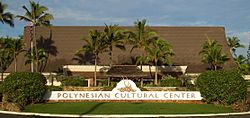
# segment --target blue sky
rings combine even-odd
[[[138,19],[147,19],[148,25],[153,26],[157,26],[161,25],[166,26],[224,26],[226,30],[226,36],[236,36],[240,38],[242,44],[246,45],[246,48],[249,42],[250,36],[249,37],[250,29],[250,0],[39,0],[39,3],[48,7],[49,8],[49,12],[53,14],[55,19],[52,22],[53,25],[58,26],[100,26],[104,25],[104,23],[108,24],[131,25]],[[23,33],[23,27],[28,23],[21,21],[15,20],[15,27],[11,28],[6,25],[0,24],[0,36],[6,36],[6,35],[15,37]],[[17,14],[23,15],[24,11],[22,8],[23,5],[29,5],[29,0],[2,0],[2,2],[9,5],[8,11]],[[240,54],[246,54],[246,49],[241,49],[237,51]]]

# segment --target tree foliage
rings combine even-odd
[[[148,46],[154,39],[157,35],[158,34],[154,31],[148,28],[150,27],[146,26],[146,19],[142,19],[144,20],[136,20],[138,21],[134,22],[134,26],[135,30],[133,31],[127,31],[126,34],[127,32],[129,36],[128,37],[128,42],[134,46],[131,48],[131,52],[135,49],[139,49],[144,50],[146,46]]]
[[[28,64],[29,64],[33,61],[34,61],[39,65],[37,65],[39,68],[39,72],[42,72],[44,70],[46,62],[48,58],[48,55],[46,51],[44,51],[46,50],[42,48],[38,48],[37,51],[37,56],[35,56],[35,51],[34,51],[35,49],[33,48],[32,54],[30,50],[28,51],[27,52],[25,55],[26,58],[25,65]]]
[[[94,77],[94,86],[96,86],[96,75],[97,61],[99,53],[103,52],[105,50],[106,46],[104,41],[104,37],[105,37],[103,33],[96,30],[91,30],[89,33],[89,34],[88,38],[86,38],[82,39],[86,42],[86,45],[82,46],[81,48],[77,50],[76,55],[78,55],[83,52],[85,52],[85,54],[90,53],[94,55],[95,68]]]
[[[229,59],[226,54],[223,54],[222,49],[222,45],[221,45],[215,40],[211,39],[207,38],[209,39],[202,45],[202,50],[200,51],[202,62],[205,63],[209,64],[211,69],[213,70],[217,70],[219,66],[223,64],[228,60],[229,60]]]
[[[12,13],[8,12],[6,12],[6,10],[8,6],[9,5],[2,3],[0,0],[0,23],[1,21],[4,25],[5,23],[12,27],[14,27],[14,15]]]
[[[240,43],[240,39],[239,41],[238,37],[228,37],[227,40],[228,38],[228,43],[227,43],[230,48],[230,50],[233,56],[236,58],[237,56],[235,52],[237,48],[242,48],[245,46],[241,44]]]
[[[1,77],[3,80],[3,75],[4,71],[8,68],[13,60],[14,60],[14,61],[15,71],[16,69],[16,60],[17,62],[16,56],[23,50],[24,42],[23,44],[23,39],[19,38],[15,38],[7,37],[6,38],[2,37],[0,39],[0,45],[1,43],[0,50],[0,63],[2,76]]]
[[[19,18],[19,20],[23,20],[29,22],[30,22],[35,26],[47,26],[51,25],[50,22],[50,21],[54,19],[53,15],[49,13],[47,13],[48,9],[46,6],[42,6],[38,3],[35,2],[31,0],[29,1],[30,5],[30,9],[24,5],[22,8],[26,11],[25,15],[17,15],[17,18]]]
[[[32,28],[33,32],[29,32],[33,34],[33,36],[30,42],[31,47],[30,51],[31,57],[33,54],[37,57],[35,58],[38,59],[38,51],[39,51],[37,47],[36,40],[35,32],[35,26],[51,26],[50,21],[54,19],[53,15],[47,12],[48,10],[49,9],[45,6],[40,5],[39,2],[37,3],[31,0],[29,1],[30,5],[30,9],[24,5],[22,8],[25,10],[25,15],[17,15],[17,19],[18,17],[20,21],[21,20],[28,22],[32,24]],[[38,62],[40,61],[36,60],[36,71],[38,71],[39,66]],[[31,66],[31,71],[33,71],[33,60],[31,63],[32,67]],[[33,48],[33,43],[34,41],[35,49],[33,49]],[[31,52],[34,51],[35,53]],[[33,40],[34,38],[35,40]]]
[[[110,57],[110,64],[111,68],[113,64],[113,46],[122,50],[126,50],[125,45],[125,40],[124,40],[126,36],[125,35],[122,30],[118,25],[106,25],[103,32],[104,36],[104,40],[105,44],[103,44],[107,46]]]
[[[158,85],[158,65],[161,61],[162,64],[171,65],[172,63],[171,57],[174,55],[171,45],[168,42],[161,38],[157,38],[156,40],[152,41],[151,45],[145,47],[146,55],[144,56],[140,56],[138,60],[139,60],[140,63],[142,59],[144,63],[149,63],[150,61],[154,65],[156,70],[155,71],[155,85]]]

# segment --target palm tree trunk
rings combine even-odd
[[[4,71],[1,71],[1,80],[3,83],[3,75]]]
[[[30,42],[30,48],[31,52],[30,50],[31,56],[33,58],[33,46],[34,48],[33,40],[34,36],[33,36]],[[31,63],[31,72],[34,72],[34,61],[32,58]]]
[[[113,55],[112,50],[113,50],[112,46],[109,47],[110,51],[109,49],[110,53],[109,51],[110,59],[110,69],[113,65]]]
[[[14,72],[18,71],[17,70],[17,60],[15,52],[14,55],[14,61],[15,59],[14,64]]]
[[[217,68],[217,65],[214,65],[214,69],[216,72]]]
[[[97,55],[95,55],[95,65],[94,78],[93,83],[94,81],[94,85],[95,87],[97,85],[96,81],[97,77]]]
[[[38,60],[37,47],[36,38],[36,34],[34,33],[36,33],[35,29],[36,31],[35,26],[34,24],[34,32],[33,37],[34,35],[34,40],[35,54],[36,63],[35,66],[36,64],[35,68],[36,66],[36,71],[34,72],[38,72],[38,66],[39,68]]]
[[[155,85],[158,85],[158,71],[157,60],[155,58],[155,82],[154,80]]]

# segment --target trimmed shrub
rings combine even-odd
[[[4,82],[2,86],[2,90],[4,98],[4,101],[20,104],[18,105],[23,106],[30,104],[30,103],[34,103],[42,101],[43,98],[45,93],[46,93],[47,88],[45,84],[46,84],[46,79],[43,75],[39,73],[21,72],[14,72],[16,73],[12,73],[6,77]]]
[[[181,87],[182,85],[182,81],[174,78],[171,76],[165,76],[167,77],[163,77],[163,79],[161,81],[160,85],[163,87]]]
[[[198,78],[196,83],[201,93],[201,95],[206,102],[211,103],[216,102],[225,105],[230,105],[235,103],[238,101],[245,99],[247,95],[247,87],[243,77],[242,76],[238,71],[234,70],[221,70],[219,71],[208,71],[201,74]]]
[[[84,82],[84,79],[78,76],[61,76],[60,78],[59,76],[59,81],[61,81],[63,87],[64,86],[88,86],[84,84],[87,82]]]

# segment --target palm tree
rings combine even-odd
[[[222,53],[222,46],[216,41],[212,39],[207,38],[209,39],[204,43],[201,51],[200,52],[201,56],[202,54],[202,62],[204,63],[208,63],[211,67],[212,70],[217,70],[218,66],[225,63],[225,62],[230,59],[226,55]]]
[[[11,40],[12,42],[11,38],[7,37],[5,38],[1,37],[0,40],[0,45],[1,43],[0,50],[0,66],[1,78],[3,82],[3,75],[4,71],[8,68],[11,63],[13,59],[13,54],[10,49],[9,47],[11,46],[8,46],[12,43]]]
[[[1,78],[2,82],[3,80],[3,75],[4,71],[8,68],[11,63],[13,58],[12,57],[12,53],[7,49],[3,49],[5,48],[1,49],[0,50],[0,64]]]
[[[134,45],[133,46],[130,51],[131,52],[133,52],[134,49],[139,49],[143,51],[144,51],[146,46],[150,45],[150,44],[154,39],[157,35],[157,33],[149,29],[146,25],[146,19],[142,19],[144,20],[137,20],[134,24],[135,31],[131,31],[125,32],[129,34],[128,40],[130,44]],[[140,63],[141,67],[142,70],[142,63]],[[140,55],[139,57],[140,57],[144,55]],[[137,58],[139,59],[141,58]]]
[[[14,15],[13,14],[9,12],[5,12],[8,6],[7,4],[3,4],[0,0],[0,21],[4,24],[5,23],[11,26],[12,27],[14,27]]]
[[[38,26],[50,26],[50,20],[51,20],[55,19],[52,17],[54,16],[49,13],[47,13],[48,8],[45,6],[40,6],[40,4],[30,0],[29,2],[30,4],[30,10],[25,6],[23,6],[23,8],[26,12],[25,15],[18,15],[16,16],[20,19],[18,20],[23,20],[28,22],[32,24],[33,32],[33,38],[32,36],[30,44],[31,50],[31,54],[33,54],[32,51],[35,51],[35,56],[38,56],[37,51],[36,39],[35,42],[35,50],[32,49],[34,44],[33,43],[34,40],[36,36],[35,35],[35,27]],[[36,61],[36,71],[38,71],[38,61]],[[31,70],[33,73],[33,62],[31,62]],[[38,57],[35,58],[38,59]]]
[[[147,53],[147,55],[145,56],[143,56],[139,59],[143,59],[146,63],[151,61],[154,64],[155,68],[155,79],[154,84],[157,85],[158,85],[158,64],[159,62],[163,62],[163,63],[168,65],[172,65],[172,61],[171,58],[174,54],[171,46],[168,42],[163,39],[158,37],[156,40],[153,40],[150,46],[146,46],[145,49]]]
[[[26,53],[25,57],[26,57],[25,65],[28,64],[32,63],[34,61],[38,64],[37,67],[40,67],[39,72],[42,72],[43,65],[46,61],[48,57],[47,53],[46,53],[45,49],[41,48],[38,48],[37,51],[37,56],[34,55],[36,54],[31,54],[30,50]],[[35,51],[31,51],[34,53],[35,53]]]
[[[234,57],[237,58],[237,56],[235,52],[236,50],[236,48],[241,48],[242,47],[243,48],[245,46],[239,43],[241,41],[237,38],[239,37],[229,37],[227,38],[228,40],[228,46],[230,47],[231,55],[232,53]]]
[[[96,30],[92,30],[89,32],[89,36],[90,37],[82,39],[87,43],[87,44],[83,46],[78,50],[77,49],[76,55],[78,55],[82,53],[83,52],[88,53],[92,53],[94,56],[95,70],[94,74],[94,78],[93,83],[94,81],[94,86],[96,86],[96,80],[97,76],[96,78],[97,65],[97,61],[99,53],[103,52],[105,48],[106,48],[104,44],[102,44],[106,42],[103,42],[104,38],[104,37],[103,33]]]
[[[250,69],[248,62],[247,64],[247,59],[242,55],[240,55],[235,58],[236,65],[237,63],[238,68],[242,73],[246,75],[249,74],[249,67]]]
[[[11,41],[7,47],[7,48],[11,49],[9,50],[13,53],[14,65],[14,69],[16,73],[17,70],[17,55],[21,52],[25,50],[23,50],[24,48],[24,42],[21,36],[19,36],[19,39],[11,39]]]
[[[129,36],[129,38],[128,39],[131,44],[133,44],[133,47],[131,48],[131,52],[136,48],[138,48],[144,50],[146,46],[148,46],[157,35],[157,33],[149,29],[146,25],[146,19],[142,19],[144,20],[137,20],[134,24],[135,31],[130,31],[128,32]]]
[[[105,38],[104,36],[105,44],[107,47],[109,52],[110,58],[110,67],[112,67],[113,63],[113,46],[114,46],[122,50],[125,50],[125,44],[124,46],[125,40],[124,41],[125,37],[125,33],[124,35],[123,32],[118,26],[119,25],[109,25],[109,26],[105,24],[106,25],[104,29],[104,33],[103,31]]]

